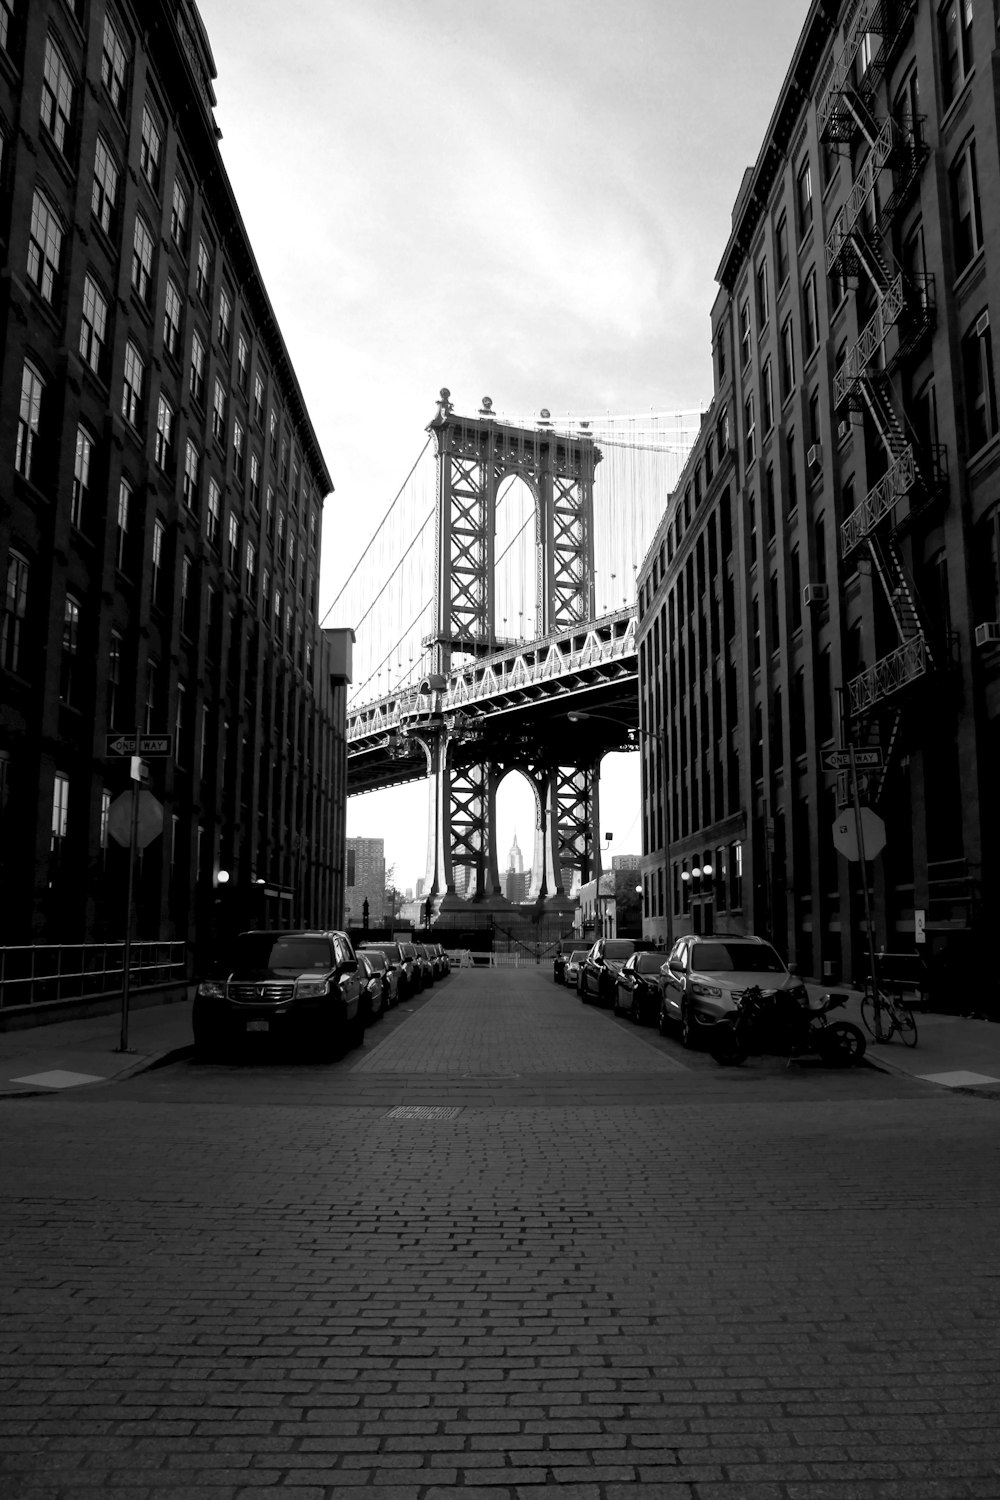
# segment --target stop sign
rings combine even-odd
[[[838,814],[833,825],[833,842],[838,851],[851,861],[857,861],[860,856],[858,845],[856,817],[853,808],[847,808]],[[861,807],[860,817],[865,858],[871,859],[881,852],[886,842],[886,833],[884,821],[868,807]]]
[[[142,850],[161,833],[163,825],[163,808],[154,795],[146,789],[141,789],[138,794],[138,809],[136,829],[136,847]],[[124,792],[113,801],[108,812],[108,832],[121,846],[128,847],[130,843],[132,811],[132,792]]]

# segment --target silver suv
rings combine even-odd
[[[792,999],[800,1000],[807,994],[802,981],[790,970],[770,943],[756,936],[711,936],[687,935],[677,940],[661,969],[662,987],[659,1015],[659,1031],[664,1035],[672,1025],[680,1025],[682,1043],[689,1048],[697,1044],[699,1022],[713,1022],[733,1012],[737,998],[749,986],[758,985],[766,989],[785,992]]]

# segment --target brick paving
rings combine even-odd
[[[763,1068],[733,1077],[580,1003],[538,974],[457,976],[337,1067],[176,1067],[92,1094],[0,1102],[0,1297],[0,1492],[6,1500],[236,1500],[272,1492],[294,1500],[332,1500],[369,1491],[380,1500],[520,1500],[553,1491],[563,1500],[999,1500],[1000,1478],[997,1234],[1000,1184],[997,1104],[873,1074]],[[467,1074],[493,1092],[449,1118],[393,1118],[364,1091],[422,1078],[427,1103],[452,1103]],[[524,1093],[525,1078],[563,1081],[565,1094],[540,1106]]]

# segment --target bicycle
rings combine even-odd
[[[861,1004],[861,1019],[870,1036],[878,1043],[889,1043],[895,1034],[899,1035],[906,1046],[913,1047],[917,1044],[918,1033],[916,1020],[911,1010],[903,1004],[900,996],[883,982],[879,984],[867,978]]]

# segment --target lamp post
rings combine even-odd
[[[666,732],[657,732],[636,726],[627,733],[638,735],[653,742],[659,750],[663,769],[663,821],[664,875],[667,927],[667,947],[673,947],[673,898],[671,876],[671,852],[669,788],[667,739]],[[574,723],[600,720],[618,725],[619,721],[608,715],[575,709],[567,714],[569,721]]]

